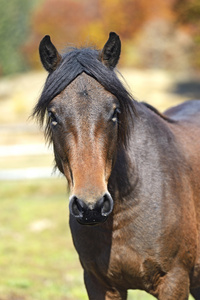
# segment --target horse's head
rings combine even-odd
[[[49,74],[42,96],[35,110],[36,114],[41,114],[43,118],[46,111],[48,115],[47,130],[53,143],[56,163],[58,168],[67,178],[70,189],[70,212],[77,220],[80,224],[95,224],[104,222],[111,213],[113,209],[113,200],[107,189],[108,181],[115,161],[116,153],[119,137],[119,123],[121,113],[124,113],[125,108],[120,104],[119,100],[116,96],[118,87],[113,87],[113,94],[107,87],[110,75],[114,74],[113,69],[116,65],[119,59],[121,46],[119,37],[115,33],[111,33],[109,38],[102,51],[100,52],[91,49],[73,50],[62,57],[51,42],[47,35],[41,42],[40,47],[40,55],[43,65]],[[115,75],[114,82],[118,82]],[[57,84],[58,88],[54,88]]]

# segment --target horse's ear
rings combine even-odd
[[[101,54],[101,59],[104,64],[108,67],[112,69],[117,65],[120,56],[121,50],[121,42],[119,37],[116,33],[112,32],[110,32],[108,41],[105,44]]]
[[[50,72],[54,71],[57,67],[61,60],[61,56],[58,52],[54,45],[53,45],[51,41],[50,36],[46,35],[41,41],[39,47],[39,52],[41,61],[45,69],[49,72]]]

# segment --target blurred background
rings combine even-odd
[[[200,98],[200,0],[83,0],[0,0],[0,271],[0,300],[81,300],[87,299],[82,277],[82,270],[72,244],[68,223],[68,210],[67,187],[66,180],[56,173],[52,173],[53,167],[52,149],[45,144],[42,130],[30,116],[43,87],[47,73],[42,70],[38,53],[38,45],[44,35],[49,34],[53,42],[60,51],[68,46],[94,46],[101,49],[107,40],[110,30],[119,34],[122,42],[122,51],[119,69],[125,79],[125,84],[137,100],[146,101],[162,111],[187,99]],[[129,294],[129,299],[154,299],[143,292],[134,291]]]

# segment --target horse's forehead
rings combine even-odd
[[[96,89],[94,88],[103,89],[101,90],[105,89],[103,87],[97,80],[83,72],[83,73],[78,76],[71,82],[67,88],[69,91],[69,89],[73,89],[81,91],[86,88],[86,87]]]
[[[94,103],[94,101],[102,105],[101,101],[102,102],[106,103],[106,99],[110,100],[113,96],[110,92],[106,91],[104,87],[96,80],[92,77],[84,73],[83,73],[77,77],[66,87],[62,93],[63,100],[64,99],[70,99],[70,101],[78,102],[82,102],[81,99],[87,99],[87,103]]]

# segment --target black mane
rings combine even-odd
[[[175,120],[172,119],[168,117],[162,113],[161,113],[154,107],[148,103],[144,102],[140,102],[144,105],[149,109],[155,113],[163,119],[170,123],[175,123]]]
[[[51,72],[48,76],[42,93],[40,98],[34,110],[33,115],[37,117],[42,125],[44,122],[47,107],[51,100],[59,94],[79,75],[84,72],[98,81],[106,90],[115,95],[120,103],[121,109],[121,118],[120,123],[121,131],[123,131],[122,135],[119,134],[125,145],[126,144],[128,132],[129,132],[128,119],[133,119],[133,113],[136,113],[133,98],[129,93],[124,87],[113,70],[105,66],[100,60],[100,52],[96,50],[89,48],[85,48],[79,49],[73,48],[63,55],[61,62],[55,71]],[[46,132],[49,133],[48,120],[47,121],[47,125]]]

